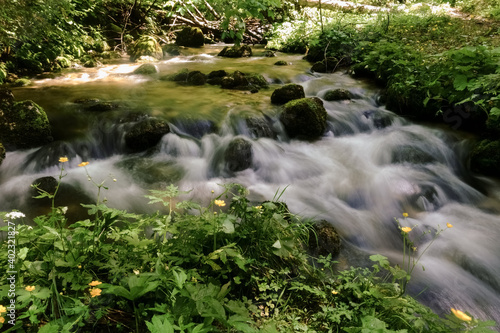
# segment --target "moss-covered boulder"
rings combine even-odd
[[[42,108],[34,102],[29,100],[17,102],[13,102],[11,92],[0,93],[0,141],[4,144],[6,149],[17,149],[30,148],[40,146],[53,141],[50,125],[46,114]]]
[[[311,71],[321,73],[330,73],[334,71],[337,68],[338,64],[338,60],[335,58],[328,58],[321,61],[314,63],[311,69]]]
[[[125,138],[126,147],[132,151],[143,151],[156,146],[161,139],[164,135],[170,132],[170,128],[168,124],[164,121],[159,119],[153,118],[148,118],[136,124],[126,133]]]
[[[190,85],[203,85],[205,84],[207,79],[206,76],[206,75],[199,71],[190,71],[192,72],[188,72],[187,79],[187,83]]]
[[[147,35],[144,36],[142,36],[131,45],[128,52],[130,57],[130,61],[135,61],[144,56],[149,56],[154,58],[158,60],[163,58],[163,50],[158,42],[155,37]]]
[[[349,100],[355,96],[348,90],[346,89],[332,89],[330,90],[329,90],[325,93],[324,98],[327,101]]]
[[[197,27],[186,27],[177,34],[176,44],[180,46],[191,47],[202,47],[204,44],[204,37],[203,33],[201,29]]]
[[[284,104],[292,100],[304,98],[305,96],[304,88],[300,85],[291,83],[278,88],[272,93],[271,100],[272,104]]]
[[[156,74],[158,71],[155,65],[148,63],[140,65],[137,69],[136,68],[133,72],[134,74],[147,75]]]
[[[302,139],[313,140],[322,136],[326,129],[326,125],[327,113],[323,105],[323,103],[317,96],[312,98],[304,98],[290,101],[284,105],[284,109],[280,115],[280,120],[283,124],[286,131],[289,137]]]
[[[289,63],[283,60],[280,60],[274,63],[275,66],[287,66],[288,64]]]
[[[234,138],[229,144],[224,154],[224,157],[227,169],[232,172],[236,172],[244,170],[248,168],[252,165],[252,159],[253,155],[252,150],[252,146],[250,142],[242,138]]]
[[[217,70],[209,73],[208,76],[207,83],[213,85],[221,85],[222,81],[223,78],[229,74],[224,70]]]
[[[474,148],[471,154],[470,159],[470,166],[472,171],[491,176],[500,177],[500,140],[493,141],[489,140],[483,140]]]
[[[241,46],[225,47],[224,47],[222,51],[219,52],[218,56],[225,57],[235,58],[244,57],[248,57],[252,56],[252,50],[250,46],[246,45],[239,45]]]
[[[163,56],[177,56],[181,54],[180,48],[179,45],[171,44],[166,44],[162,46]]]
[[[20,78],[13,82],[15,83],[11,84],[15,87],[23,87],[31,85],[32,81],[26,78]]]
[[[239,71],[236,71],[231,74],[223,78],[221,82],[221,87],[225,89],[235,89],[244,88],[248,86],[248,79],[247,79],[245,74]]]
[[[3,147],[2,143],[0,143],[0,165],[1,165],[6,156],[5,153],[6,152],[4,146]]]

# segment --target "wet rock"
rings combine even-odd
[[[165,80],[177,82],[186,82],[188,77],[189,71],[187,68],[184,68],[175,74],[163,77],[160,79]]]
[[[329,90],[325,93],[324,98],[327,101],[349,100],[355,96],[348,90],[346,89],[332,89],[330,90]]]
[[[265,50],[263,54],[265,58],[266,57],[276,57],[276,55],[274,51],[269,50]]]
[[[311,234],[309,248],[312,253],[312,255],[316,257],[320,255],[325,256],[329,255],[336,256],[339,254],[341,245],[341,240],[335,228],[331,224],[324,220],[321,220],[315,224],[313,228],[315,230]]]
[[[46,192],[50,194],[54,194],[57,188],[58,184],[58,183],[57,179],[51,176],[47,176],[39,178],[38,178],[34,181],[33,181],[31,185],[32,187],[32,196],[37,196],[41,194],[42,193]]]
[[[242,138],[234,138],[229,144],[224,154],[224,158],[226,163],[226,167],[229,171],[236,172],[244,170],[250,167],[252,163],[252,159],[253,155],[252,150],[252,146],[250,142]]]
[[[239,71],[235,71],[235,72],[223,78],[221,82],[221,87],[225,89],[235,89],[247,87],[249,83],[244,73],[243,73]]]
[[[435,160],[431,155],[417,147],[413,146],[400,146],[395,149],[392,153],[392,163],[398,164],[399,163],[424,164],[431,163],[435,161]]]
[[[470,159],[470,166],[472,171],[480,173],[485,175],[499,177],[500,175],[500,140],[493,141],[489,140],[483,140],[474,148],[471,154]]]
[[[275,138],[276,136],[269,121],[263,117],[250,117],[245,119],[246,124],[248,128],[250,136],[254,138],[259,138],[264,137],[271,138]]]
[[[321,73],[329,73],[333,72],[336,68],[339,61],[335,58],[327,58],[327,59],[314,63],[311,69],[311,71]]]
[[[199,71],[191,71],[193,72],[188,72],[187,79],[187,83],[191,85],[204,85],[206,82],[206,75],[202,73]]]
[[[144,56],[148,56],[152,57],[157,60],[162,59],[163,55],[163,51],[161,47],[155,37],[147,35],[141,37],[135,42],[133,43],[129,49],[130,60],[135,61]]]
[[[388,113],[383,113],[379,111],[375,110],[369,110],[371,111],[367,111],[363,112],[363,115],[368,119],[372,119],[373,125],[378,129],[382,129],[391,126],[393,122],[393,117]]]
[[[158,71],[155,65],[148,63],[140,65],[137,69],[136,68],[133,72],[134,74],[145,75],[156,74]]]
[[[298,99],[304,98],[305,96],[304,88],[300,85],[294,84],[292,83],[276,89],[272,94],[271,99],[271,103],[276,104],[284,104],[290,101]]]
[[[174,125],[179,128],[182,132],[195,138],[200,139],[204,136],[208,134],[213,133],[217,131],[217,127],[215,123],[209,120],[195,119],[177,119],[174,121]]]
[[[136,124],[126,133],[125,138],[126,147],[133,151],[143,151],[156,146],[163,136],[164,135],[170,132],[169,124],[164,121],[154,118],[148,118]]]
[[[12,85],[15,87],[23,87],[28,86],[32,83],[31,80],[24,78],[19,78],[21,79],[17,79]]]
[[[241,46],[225,47],[218,55],[218,56],[234,58],[244,57],[248,57],[252,56],[252,50],[250,46],[246,45],[239,45]]]
[[[326,129],[326,125],[327,113],[320,98],[312,97],[314,98],[304,98],[290,101],[284,105],[283,111],[280,115],[280,120],[283,124],[288,136],[292,138],[302,138],[310,140],[316,139],[322,136]]]
[[[0,141],[4,144],[6,149],[16,149],[31,148],[40,146],[53,141],[50,125],[47,116],[42,107],[29,100],[17,102],[10,101],[11,93],[6,92],[2,98],[4,101],[0,107]]]
[[[249,86],[254,87],[258,89],[263,88],[267,88],[268,86],[267,80],[260,74],[248,74],[246,76]]]
[[[179,46],[174,44],[166,44],[162,46],[162,49],[164,57],[167,56],[177,56],[181,54]]]
[[[85,104],[96,103],[100,102],[100,100],[96,98],[89,98],[85,97],[83,98],[79,98],[74,100],[73,103],[80,104]]]
[[[180,46],[191,47],[202,47],[204,44],[204,37],[203,33],[201,29],[197,27],[185,27],[182,31],[178,32],[177,35],[176,44]]]
[[[224,70],[216,70],[218,71],[213,71],[208,74],[207,84],[208,83],[212,85],[221,85],[222,83],[222,79],[229,74]]]
[[[102,112],[107,112],[118,108],[119,106],[118,104],[111,102],[104,102],[98,101],[100,102],[91,102],[84,104],[84,111],[93,112],[97,112],[95,113]]]
[[[5,154],[6,152],[4,147],[1,142],[0,145],[0,166],[5,158],[6,154]]]
[[[167,161],[155,161],[152,159],[148,159],[132,157],[132,158],[125,159],[117,163],[118,167],[127,171],[132,177],[136,181],[147,186],[159,188],[163,185],[167,186],[180,180],[181,180],[185,173],[184,169],[175,162]]]
[[[276,66],[287,66],[288,64],[288,62],[281,60],[276,62],[273,64]]]

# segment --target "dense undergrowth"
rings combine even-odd
[[[331,57],[340,67],[350,65],[353,74],[372,77],[386,87],[385,100],[389,108],[420,120],[440,119],[454,128],[479,131],[489,130],[491,136],[497,137],[500,132],[498,121],[500,114],[499,90],[500,60],[499,36],[500,26],[498,19],[500,2],[479,2],[457,1],[456,5],[475,14],[453,11],[449,4],[437,6],[423,3],[415,4],[409,2],[405,5],[382,7],[377,11],[356,8],[332,11],[323,10],[321,16],[317,9],[303,10],[292,15],[293,20],[276,26],[268,46],[280,50],[296,52],[307,52],[307,60],[316,61]],[[362,1],[369,4],[377,4],[372,1]],[[477,13],[481,13],[487,17],[479,17]]]
[[[411,228],[400,228],[407,262],[400,267],[392,267],[384,256],[372,255],[373,266],[369,268],[353,268],[338,272],[331,255],[313,258],[307,250],[317,242],[313,221],[304,220],[290,212],[277,193],[273,200],[255,204],[246,199],[247,189],[235,184],[224,185],[220,194],[211,194],[210,204],[205,207],[183,199],[188,195],[172,185],[163,190],[150,191],[150,204],[158,205],[162,209],[152,215],[138,215],[108,207],[99,200],[105,184],[95,182],[98,192],[97,204],[87,205],[89,218],[68,225],[65,215],[67,207],[52,207],[51,212],[26,223],[21,212],[3,214],[4,221],[15,226],[15,233],[7,226],[0,228],[6,237],[15,238],[16,260],[8,256],[9,241],[2,241],[0,256],[1,279],[6,282],[9,264],[15,265],[17,287],[13,298],[9,285],[0,286],[0,328],[6,332],[259,332],[491,332],[487,327],[495,323],[478,321],[460,310],[441,318],[406,294],[405,290],[419,257],[411,254],[412,245],[408,241],[407,235]],[[16,321],[9,319],[11,299],[15,300]],[[40,190],[40,197],[53,200],[57,190],[52,194]],[[61,158],[60,182],[66,174],[63,166],[67,159]]]

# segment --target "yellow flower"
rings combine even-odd
[[[215,205],[222,207],[226,205],[227,204],[223,201],[225,200],[216,200],[214,201]]]
[[[101,289],[97,288],[93,288],[90,290],[90,294],[92,298],[97,296],[101,296],[100,295],[102,291]]]
[[[332,290],[332,294],[334,295],[337,295],[338,293],[338,291],[334,290]]]
[[[402,231],[406,233],[408,233],[413,229],[410,227],[404,227],[400,229],[402,230]]]
[[[87,285],[94,287],[98,285],[102,284],[102,282],[97,281],[93,281]]]
[[[448,228],[452,228],[454,226],[452,224],[448,223],[446,224]]]
[[[59,160],[59,162],[64,163],[64,162],[68,162],[68,158],[66,157],[60,157]]]
[[[0,322],[2,325],[5,321],[5,318],[4,317],[0,317]]]
[[[35,290],[35,286],[26,286],[25,289],[26,291],[31,292],[34,290]]]
[[[7,310],[5,306],[1,305],[0,306],[0,314],[3,312],[7,312]]]
[[[262,209],[262,206],[255,206],[256,209]]]
[[[409,216],[408,213],[403,213],[404,214],[402,214],[404,218],[405,216],[405,218]]]
[[[451,308],[451,312],[459,319],[465,321],[471,321],[472,319],[472,318],[461,311],[453,308]]]
[[[83,267],[80,265],[76,266],[80,269]]]
[[[90,163],[88,162],[83,162],[77,165],[80,167],[83,167],[88,165]]]

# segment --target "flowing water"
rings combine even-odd
[[[394,218],[398,218],[403,226],[417,226],[412,234],[445,229],[419,261],[426,268],[416,267],[409,291],[421,300],[440,313],[448,313],[451,306],[485,319],[500,320],[500,189],[498,181],[471,174],[466,167],[470,141],[464,134],[417,124],[397,116],[377,103],[378,88],[339,72],[332,74],[311,74],[309,65],[297,55],[279,55],[276,59],[259,56],[241,59],[219,58],[215,56],[222,46],[216,45],[197,50],[186,49],[183,55],[157,63],[160,74],[148,76],[130,74],[138,65],[125,62],[93,69],[75,69],[52,78],[35,81],[33,86],[13,90],[17,100],[32,99],[45,108],[53,127],[55,142],[41,148],[10,152],[0,167],[0,211],[20,210],[32,217],[48,208],[31,198],[30,184],[39,177],[59,175],[59,156],[69,156],[58,204],[68,206],[68,214],[78,218],[83,212],[78,207],[78,202],[95,200],[97,189],[88,180],[84,169],[76,166],[83,161],[89,161],[88,172],[97,183],[104,181],[109,188],[104,194],[109,206],[140,212],[156,211],[143,197],[149,189],[159,189],[173,182],[185,190],[193,189],[189,198],[207,203],[211,190],[222,191],[218,184],[236,182],[246,185],[254,202],[272,199],[277,191],[286,188],[282,198],[294,213],[331,222],[343,237],[344,248],[340,258],[343,265],[369,264],[366,259],[371,254],[379,253],[389,257],[394,265],[402,262],[402,240]],[[280,108],[269,103],[273,89],[287,82],[302,84],[307,96],[323,97],[330,88],[348,88],[356,97],[350,101],[324,102],[328,115],[328,132],[320,140],[309,142],[288,139],[278,120]],[[213,70],[263,73],[271,88],[254,94],[236,90],[224,90],[217,86],[186,86],[158,79],[162,75],[175,73],[183,67],[208,73]],[[171,130],[155,148],[141,153],[128,153],[124,145],[124,133],[139,113],[168,119]],[[235,136],[247,137],[252,143],[253,160],[251,168],[238,172],[228,170],[223,152]],[[246,121],[247,117],[259,117],[270,122],[275,138],[257,137]],[[79,99],[98,99],[115,105],[107,112],[91,112],[75,101]],[[429,235],[415,242],[421,252],[430,241]],[[290,66],[272,66],[278,60],[288,61]],[[410,214],[408,219],[402,219],[402,211]],[[446,229],[446,222],[453,224],[454,228]]]

